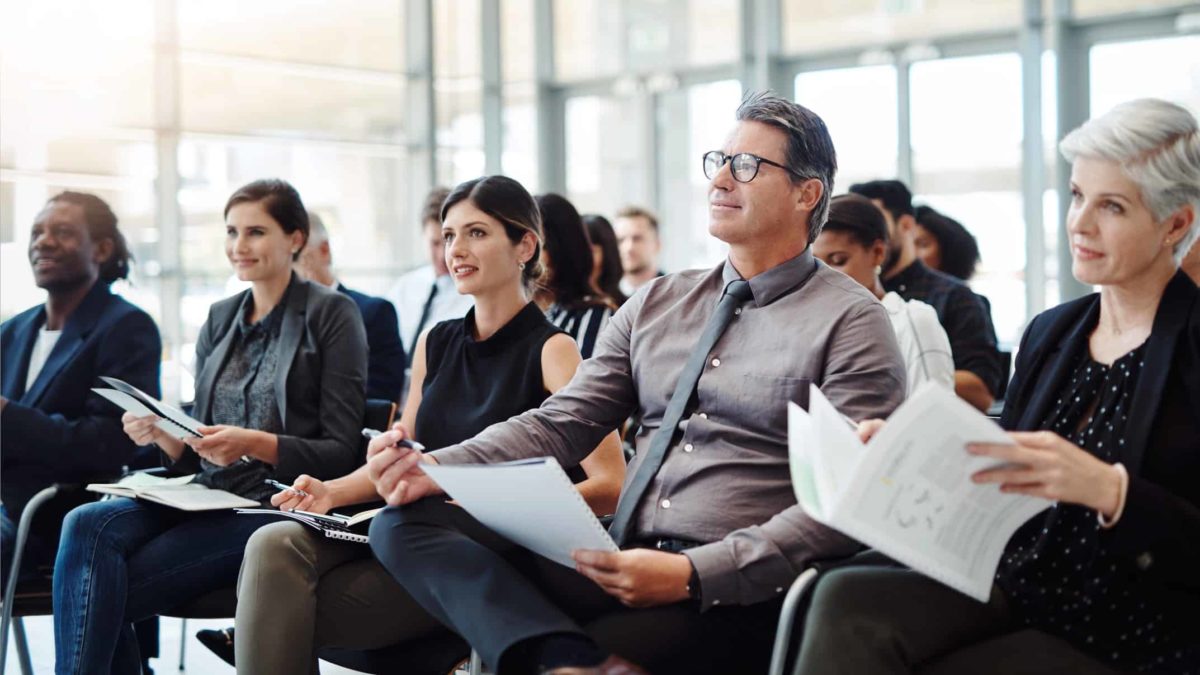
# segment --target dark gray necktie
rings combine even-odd
[[[629,528],[638,506],[654,476],[659,471],[692,395],[713,347],[729,325],[737,307],[752,297],[749,283],[743,280],[735,280],[728,284],[716,309],[682,371],[663,417],[662,422],[636,472],[620,499],[609,533],[618,546],[624,546],[629,533]]]

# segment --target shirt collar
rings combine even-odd
[[[813,275],[817,267],[810,245],[802,253],[787,261],[765,271],[748,280],[753,298],[752,302],[757,307],[766,306],[783,296],[801,287]],[[742,278],[727,257],[722,270],[723,288],[731,282]]]

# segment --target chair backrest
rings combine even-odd
[[[398,408],[395,402],[379,399],[367,399],[366,401],[363,419],[363,427],[383,431],[389,430],[393,422]],[[360,446],[362,452],[360,458],[365,464],[366,456],[366,451],[369,439],[363,437]]]

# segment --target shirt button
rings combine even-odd
[[[668,499],[663,499],[660,503],[661,507],[664,509],[669,509],[671,504],[670,500]]]
[[[783,592],[784,589],[781,587],[777,587],[776,590],[777,593],[779,593]]]
[[[708,419],[708,415],[705,413],[701,412],[700,414],[699,412],[699,417],[703,419]]]
[[[721,364],[721,360],[718,358],[713,358],[710,364],[714,367],[719,367]]]
[[[718,598],[717,600],[713,600],[712,605],[714,605],[715,606],[720,604],[720,600]]]
[[[736,315],[740,315],[742,312],[742,308],[739,307],[734,310],[734,314]]]
[[[693,444],[689,443],[684,445],[683,450],[688,453],[693,452],[694,448]]]

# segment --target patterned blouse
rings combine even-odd
[[[1200,656],[1178,630],[1188,622],[1161,614],[1154,592],[1138,583],[1138,571],[1132,561],[1106,551],[1106,537],[1093,510],[1080,505],[1059,503],[1018,530],[1009,543],[997,574],[997,582],[1006,593],[1015,614],[1024,624],[1063,638],[1094,656],[1129,669],[1148,672],[1188,672]],[[1131,401],[1143,363],[1145,343],[1107,366],[1093,361],[1084,349],[1069,382],[1039,428],[1052,431],[1108,463],[1119,461],[1124,445]]]

